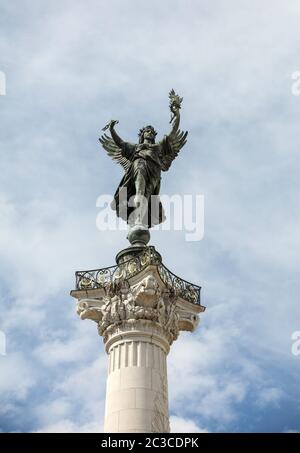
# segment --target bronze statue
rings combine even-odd
[[[102,145],[111,157],[123,166],[125,173],[115,194],[112,208],[116,210],[117,215],[124,219],[131,226],[138,224],[148,228],[160,223],[165,219],[163,208],[159,199],[161,171],[167,171],[179,152],[186,142],[187,133],[179,130],[181,104],[182,100],[172,89],[169,94],[172,126],[171,132],[156,144],[155,139],[157,133],[152,126],[146,126],[139,131],[139,144],[133,144],[123,141],[116,132],[115,127],[117,120],[111,120],[102,130],[110,129],[111,138],[105,134],[99,139]],[[139,212],[134,217],[134,212]]]

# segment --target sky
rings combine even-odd
[[[172,347],[168,359],[170,413],[172,432],[300,432],[300,356],[292,353],[292,333],[300,331],[299,146],[300,97],[292,93],[292,75],[300,69],[299,0],[170,0],[149,2],[133,0],[38,0],[0,0],[0,70],[6,81],[6,95],[0,88],[0,338],[6,338],[6,355],[0,350],[0,432],[102,432],[103,426],[107,359],[94,322],[80,320],[69,292],[75,286],[75,270],[102,268],[114,264],[116,254],[128,245],[125,231],[98,231],[96,199],[103,194],[113,194],[122,176],[122,168],[112,162],[97,142],[102,128],[111,118],[119,119],[118,132],[125,140],[136,142],[139,128],[152,123],[160,138],[169,131],[168,91],[173,88],[184,98],[181,113],[181,128],[189,131],[188,141],[169,171],[163,174],[161,193],[166,194],[203,194],[205,202],[204,235],[201,241],[187,241],[184,231],[152,231],[151,242],[162,255],[164,264],[180,277],[202,286],[202,304],[207,307],[196,333],[182,333]]]

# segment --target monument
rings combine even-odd
[[[81,319],[91,319],[97,323],[98,331],[103,340],[108,357],[108,368],[104,431],[112,433],[124,432],[169,433],[168,383],[167,376],[167,356],[171,345],[178,337],[180,331],[194,331],[199,321],[199,314],[206,309],[200,302],[200,287],[184,280],[172,273],[163,263],[161,256],[154,246],[148,245],[150,238],[150,228],[164,221],[165,215],[159,196],[161,172],[169,169],[172,162],[186,142],[187,132],[179,131],[181,99],[173,90],[169,93],[172,131],[156,144],[156,132],[152,126],[146,126],[139,131],[139,144],[133,144],[123,141],[114,129],[118,121],[112,119],[103,130],[109,129],[111,137],[105,134],[99,139],[102,145],[111,157],[123,166],[125,173],[117,189],[111,207],[116,211],[116,215],[124,219],[128,224],[128,239],[131,245],[117,254],[116,265],[95,270],[76,272],[76,289],[71,291],[71,295],[77,299],[77,312]]]

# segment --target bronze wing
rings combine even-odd
[[[105,134],[99,138],[99,140],[103,147],[107,152],[110,157],[121,165],[124,169],[126,172],[132,162],[122,155],[122,151],[110,137]]]
[[[162,170],[167,171],[170,167],[172,162],[177,156],[182,147],[185,145],[187,138],[188,132],[177,130],[174,134],[166,135],[162,141],[162,156],[161,154]]]

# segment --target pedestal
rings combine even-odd
[[[177,338],[181,330],[193,331],[198,324],[199,314],[205,309],[200,303],[200,287],[185,281],[174,275],[162,264],[161,257],[154,247],[131,247],[119,253],[117,257],[117,265],[109,268],[76,273],[76,290],[70,292],[77,300],[77,311],[82,319],[93,319],[97,324],[99,333],[103,338],[108,358],[108,369],[104,431],[112,433],[124,432],[163,433],[169,432],[167,357],[171,345]]]

